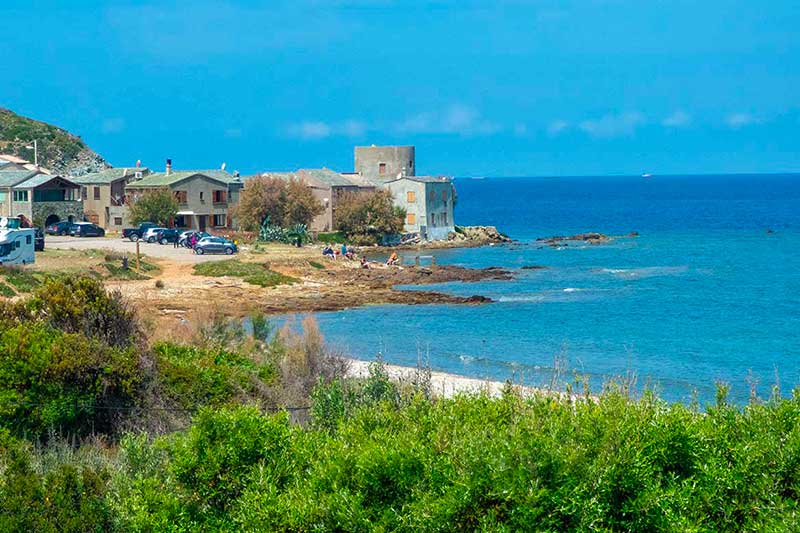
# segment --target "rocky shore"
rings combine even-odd
[[[632,232],[626,235],[620,236],[610,236],[596,232],[588,232],[569,236],[557,236],[545,237],[536,239],[536,242],[546,246],[555,247],[569,246],[569,244],[577,242],[595,245],[608,243],[617,238],[632,238],[638,236],[638,232]]]

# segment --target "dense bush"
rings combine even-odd
[[[342,196],[337,204],[336,221],[336,228],[355,244],[372,244],[381,242],[384,236],[402,233],[406,214],[405,210],[395,205],[391,192],[387,190],[379,190],[371,192],[348,193]]]
[[[179,209],[179,205],[172,192],[168,189],[156,189],[158,190],[147,191],[136,197],[128,207],[131,223],[136,224],[149,221],[162,226],[167,226],[173,221]]]
[[[239,201],[233,210],[233,214],[237,219],[241,228],[247,231],[259,231],[265,220],[269,220],[269,225],[279,228],[287,228],[297,225],[308,225],[318,215],[323,212],[324,206],[314,197],[310,188],[302,182],[294,179],[287,181],[280,178],[264,175],[254,177],[246,180],[246,186],[241,192]]]

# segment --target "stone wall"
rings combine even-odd
[[[62,201],[58,202],[34,202],[32,208],[32,217],[34,224],[43,225],[45,220],[52,215],[58,216],[60,221],[69,220],[70,215],[73,221],[82,221],[84,218],[84,212],[83,203],[79,201]]]
[[[369,179],[386,181],[396,179],[400,173],[407,176],[414,176],[416,168],[414,146],[370,146],[368,147],[355,147],[355,172]],[[384,174],[380,172],[381,164],[385,165]]]

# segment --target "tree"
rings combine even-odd
[[[291,179],[286,186],[285,204],[283,209],[284,215],[284,225],[287,227],[299,224],[308,225],[315,217],[323,212],[325,208],[323,204],[314,196],[312,190],[304,183],[298,180]]]
[[[391,192],[387,190],[379,190],[370,192],[348,193],[342,196],[337,205],[336,219],[337,229],[355,242],[370,243],[379,242],[383,236],[401,233],[403,228],[406,214],[405,209],[395,206]]]
[[[238,220],[240,227],[246,231],[258,231],[265,218],[269,217],[270,225],[284,228],[300,224],[308,225],[312,220],[324,210],[324,206],[314,197],[310,188],[301,181],[293,179],[289,181],[267,176],[259,176],[248,180],[245,187],[241,192],[239,201],[234,210],[234,215]]]
[[[247,180],[246,185],[240,194],[239,202],[232,210],[233,215],[237,218],[239,225],[244,231],[258,231],[264,219],[269,216],[271,225],[284,226],[284,206],[286,202],[287,191],[286,182],[278,178],[259,176]]]
[[[160,189],[146,192],[135,200],[129,207],[129,211],[132,223],[137,224],[147,221],[150,221],[163,226],[167,226],[176,216],[179,206],[177,201],[173,196],[171,191],[167,189]]]

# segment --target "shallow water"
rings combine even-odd
[[[376,306],[316,315],[327,339],[358,358],[371,359],[379,351],[387,362],[409,365],[425,358],[437,370],[493,379],[514,379],[535,385],[571,379],[575,373],[588,376],[595,391],[608,378],[634,375],[639,385],[650,384],[669,400],[712,399],[716,380],[731,383],[733,399],[745,402],[753,385],[763,397],[777,381],[786,395],[800,380],[800,176],[684,176],[651,178],[457,179],[459,202],[456,213],[459,224],[493,224],[521,242],[510,245],[436,252],[437,262],[476,267],[501,266],[515,269],[516,280],[449,284],[424,287],[463,295],[482,294],[496,301],[484,306]],[[615,236],[639,231],[637,238],[619,238],[606,245],[571,244],[560,248],[543,247],[534,241],[538,237],[569,234],[594,230]],[[521,270],[526,264],[547,266],[542,270]]]

